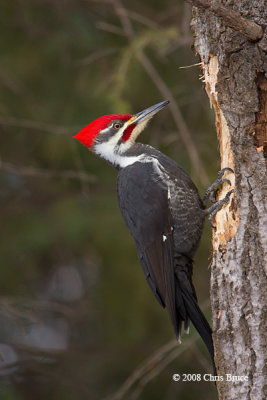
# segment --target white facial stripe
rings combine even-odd
[[[137,156],[123,156],[124,152],[128,150],[135,141],[138,136],[143,130],[147,124],[150,119],[148,118],[142,122],[139,122],[132,132],[129,139],[125,142],[122,141],[119,145],[119,143],[125,131],[132,123],[134,124],[135,117],[133,117],[125,122],[123,126],[113,135],[109,139],[108,141],[100,143],[96,143],[94,146],[94,152],[114,165],[118,165],[122,168],[132,164],[138,161],[145,162],[152,161],[150,160],[145,160],[143,155]],[[109,131],[110,126],[102,131],[101,134]]]
[[[109,140],[108,143],[111,145],[115,146],[121,138],[123,134],[125,127],[126,126],[122,126],[117,132],[117,133],[112,136]]]
[[[124,132],[130,124],[134,121],[135,117],[133,117],[124,123],[124,124],[115,134],[111,136],[112,137],[108,140],[108,144],[109,143],[114,146],[117,144],[122,137]],[[105,133],[109,131],[110,127],[113,123],[108,127],[106,128],[101,131],[101,134]]]
[[[100,143],[95,145],[94,148],[95,153],[97,154],[114,165],[118,165],[122,168],[123,168],[134,163],[138,161],[140,161],[143,156],[144,155],[126,157],[119,154],[120,153],[114,152],[114,147],[110,142],[106,142],[104,143]]]
[[[128,127],[129,125],[134,124],[134,121],[136,117],[132,117],[127,121],[124,124],[118,131],[118,132],[111,137],[108,142],[111,145],[115,146],[119,141],[122,138],[123,134]],[[124,143],[130,142],[133,143],[146,126],[148,122],[152,117],[152,116],[148,118],[142,122],[137,124],[137,125],[133,130],[131,134],[129,139]],[[111,128],[109,127],[101,131],[101,134],[108,132],[108,130]]]

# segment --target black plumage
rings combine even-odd
[[[205,215],[210,214],[209,221],[213,218],[217,211],[228,201],[233,190],[228,192],[224,199],[216,201],[213,195],[214,190],[224,182],[230,184],[229,180],[222,178],[225,171],[233,172],[230,168],[225,168],[218,173],[218,179],[208,189],[202,201],[196,187],[185,171],[172,160],[152,147],[135,142],[136,138],[155,114],[167,105],[170,101],[163,101],[134,115],[107,115],[97,119],[82,129],[75,137],[82,143],[119,170],[117,184],[117,190],[119,203],[122,214],[135,242],[140,262],[149,285],[159,303],[168,310],[177,338],[180,339],[182,323],[187,332],[190,319],[205,343],[211,355],[215,372],[213,343],[211,329],[198,305],[196,294],[192,281],[193,265],[193,258],[198,247],[202,232]],[[206,209],[206,205],[210,199],[213,205]]]
[[[140,262],[148,283],[159,303],[168,310],[177,338],[180,340],[182,321],[187,331],[190,319],[205,343],[213,360],[214,354],[211,329],[198,305],[195,290],[192,282],[193,258],[198,247],[202,232],[205,215],[204,207],[197,189],[192,181],[185,171],[172,160],[155,149],[138,143],[133,145],[126,156],[131,156],[132,151],[136,155],[145,154],[145,158],[119,170],[117,182],[117,191],[120,208],[126,224],[134,238]]]

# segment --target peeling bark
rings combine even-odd
[[[230,201],[216,216],[213,237],[213,259],[211,267],[211,297],[213,320],[215,355],[218,375],[223,375],[224,380],[217,384],[220,399],[229,400],[259,400],[266,399],[267,377],[267,306],[266,302],[267,248],[267,190],[266,165],[264,157],[267,147],[267,36],[265,32],[261,40],[253,42],[240,33],[226,26],[223,20],[201,9],[193,8],[192,26],[195,37],[195,47],[201,58],[206,90],[216,115],[216,129],[220,146],[221,168],[230,167],[235,171],[234,175],[229,173],[226,177],[230,179],[235,192]],[[222,0],[220,3],[256,23],[263,28],[266,23],[267,12],[265,0],[241,0],[237,3],[232,0]],[[226,374],[237,376],[247,376],[247,381],[235,383],[226,380]],[[230,187],[225,183],[218,197],[223,198]]]

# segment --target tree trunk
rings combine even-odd
[[[266,399],[267,355],[266,296],[267,241],[266,166],[264,155],[267,149],[267,57],[267,35],[261,33],[266,20],[266,0],[225,0],[211,3],[213,7],[193,8],[192,25],[195,37],[195,48],[201,58],[206,90],[216,115],[216,128],[220,145],[221,167],[231,167],[236,174],[228,173],[226,177],[231,180],[235,192],[230,201],[217,215],[214,222],[215,228],[213,234],[213,259],[211,267],[211,292],[215,353],[218,375],[224,377],[217,385],[220,399],[229,400],[259,400]],[[252,25],[259,28],[257,35],[244,32],[232,19],[233,14],[239,23],[244,18]],[[215,10],[218,5],[224,5],[224,12],[229,14],[229,19]],[[244,380],[236,383],[227,380],[227,373]],[[230,187],[225,183],[218,197],[223,198]],[[201,7],[207,0],[189,1]]]

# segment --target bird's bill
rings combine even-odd
[[[156,104],[148,108],[147,108],[140,112],[134,115],[128,122],[129,125],[133,123],[136,124],[140,124],[150,119],[151,118],[162,109],[167,105],[169,104],[169,100],[167,100]]]

